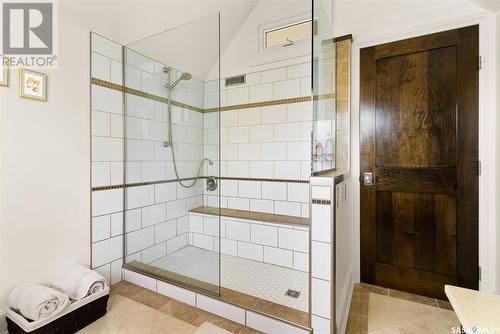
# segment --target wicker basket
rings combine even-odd
[[[107,289],[78,301],[75,301],[62,312],[53,317],[46,318],[36,321],[29,321],[17,313],[9,309],[6,312],[7,318],[8,334],[26,333],[39,334],[73,334],[87,326],[106,314],[107,310],[107,303],[109,296],[109,288],[105,288]]]

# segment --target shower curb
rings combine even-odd
[[[124,265],[122,271],[124,281],[135,284],[147,289],[174,299],[246,326],[267,333],[308,334],[312,334],[312,329],[307,327],[302,326],[256,310],[247,308],[230,302],[223,301],[215,295],[199,289],[189,289],[187,286],[165,281],[150,274],[143,273],[136,269],[130,270]]]

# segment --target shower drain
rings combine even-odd
[[[298,298],[301,292],[299,291],[294,290],[290,289],[289,288],[285,294],[287,296],[294,298]]]

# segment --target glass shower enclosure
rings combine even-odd
[[[317,290],[335,282],[336,274],[335,253],[327,251],[327,241],[315,239],[311,200],[311,175],[330,176],[348,164],[348,94],[345,98],[345,112],[339,117],[340,104],[336,94],[340,86],[338,60],[342,60],[342,49],[333,37],[333,1],[307,0],[302,3],[301,15],[292,19],[311,24],[312,36],[291,43],[285,40],[265,52],[274,52],[282,61],[249,66],[241,56],[238,43],[222,39],[228,66],[227,77],[221,78],[221,61],[220,14],[211,15],[124,45],[116,43],[96,35],[93,40],[92,105],[96,128],[93,132],[93,160],[96,170],[93,182],[93,224],[111,224],[110,239],[101,240],[97,232],[92,251],[92,265],[118,281],[123,273],[126,280],[133,281],[140,274],[155,278],[157,292],[169,295],[168,291],[181,287],[265,317],[281,321],[306,330],[315,326],[314,319],[333,319],[336,289]],[[278,13],[288,2],[267,4]],[[256,29],[264,42],[267,29]],[[287,24],[280,22],[276,29],[286,30]]]
[[[312,175],[318,175],[328,173],[336,170],[336,95],[336,45],[333,33],[333,1],[313,0],[313,37],[312,64],[313,112],[312,151]]]
[[[124,179],[126,185],[124,195],[124,225],[125,237],[124,248],[125,268],[154,277],[216,295],[220,294],[220,217],[219,180],[220,172],[219,149],[219,108],[220,18],[218,13],[170,30],[159,33],[129,44],[123,48],[124,116]],[[211,216],[202,220],[188,219],[193,211],[205,206],[212,208]]]
[[[329,58],[332,45],[327,45],[316,53],[313,72],[309,53],[295,61],[223,79],[220,78],[220,14],[215,14],[128,44],[123,47],[124,162],[124,268],[179,286],[218,298],[223,301],[306,328],[310,328],[311,310],[310,212],[309,179],[311,172],[310,148],[313,126],[316,141],[322,143],[326,153],[317,158],[333,161],[333,153],[331,100],[333,60]],[[311,20],[313,27],[323,29],[323,16],[315,14]],[[328,37],[323,36],[296,42],[307,51],[312,39],[320,41]],[[311,86],[318,87],[313,100]],[[311,78],[321,84],[312,86]],[[277,148],[280,154],[268,154]]]

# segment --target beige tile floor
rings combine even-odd
[[[123,282],[113,287],[109,302],[107,315],[80,331],[81,334],[112,334],[116,333],[131,334],[160,334],[164,333],[187,334],[226,334],[230,333],[245,334],[259,334],[259,332],[249,328],[129,283]],[[364,284],[357,284],[354,289],[346,332],[348,334],[391,334],[402,333],[406,334],[421,333],[451,333],[453,328],[458,328],[459,322],[448,302],[381,287]]]
[[[108,302],[108,314],[79,332],[81,334],[110,334],[114,333],[133,334],[139,334],[143,333],[154,334],[172,333],[179,334],[231,334],[231,333],[207,321],[202,324],[198,327],[178,319],[160,311],[120,295],[113,295]]]
[[[346,334],[382,334],[403,333],[407,334],[420,333],[451,333],[453,328],[458,329],[460,325],[456,316],[448,302],[394,290],[363,284],[357,284],[354,289]]]
[[[80,331],[79,334],[161,334],[165,333],[178,334],[261,334],[260,332],[178,301],[127,282],[122,282],[113,286],[108,304],[108,311],[105,316]]]

